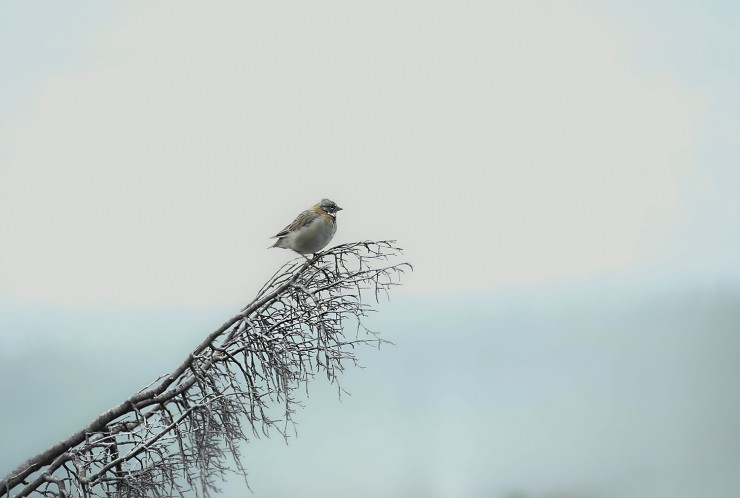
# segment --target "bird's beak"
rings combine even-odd
[[[335,210],[338,211],[342,210],[344,209],[338,206],[336,206]]]

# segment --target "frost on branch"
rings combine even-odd
[[[386,294],[410,265],[393,261],[402,251],[391,241],[346,243],[309,258],[299,258],[284,265],[264,286],[252,302],[205,338],[173,372],[98,417],[83,429],[25,462],[0,481],[0,496],[21,497],[32,495],[55,497],[118,496],[122,497],[211,495],[227,473],[247,474],[240,462],[241,442],[274,432],[285,435],[298,404],[293,394],[320,371],[333,383],[344,368],[355,364],[354,347],[360,345],[378,346],[385,341],[363,327],[363,321],[381,294]]]

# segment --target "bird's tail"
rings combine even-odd
[[[286,248],[285,243],[285,238],[283,237],[279,238],[278,238],[276,242],[272,245],[268,247],[268,249],[277,247],[278,248]]]

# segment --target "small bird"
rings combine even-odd
[[[272,247],[291,249],[301,254],[314,254],[326,246],[332,239],[336,231],[336,213],[342,209],[334,202],[328,199],[322,199],[320,203],[299,214],[293,222],[273,237],[278,239]]]

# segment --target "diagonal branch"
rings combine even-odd
[[[49,496],[121,496],[182,495],[190,490],[206,497],[217,489],[217,483],[229,472],[247,475],[240,462],[240,442],[248,442],[245,422],[255,438],[274,430],[284,435],[297,405],[292,394],[322,370],[333,383],[346,362],[357,363],[353,350],[359,344],[379,345],[385,341],[372,334],[347,340],[343,329],[348,320],[362,330],[362,321],[373,308],[364,301],[367,293],[375,302],[395,284],[410,265],[390,262],[402,252],[392,241],[366,241],[338,246],[317,255],[288,262],[268,280],[252,302],[213,331],[169,374],[97,417],[81,430],[26,461],[0,481],[0,496],[20,498],[36,492]]]

